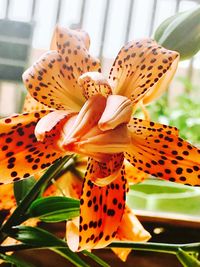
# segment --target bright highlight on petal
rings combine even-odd
[[[99,128],[103,131],[111,130],[115,128],[121,124],[129,122],[132,114],[132,105],[131,101],[127,98],[123,96],[115,95],[112,95],[108,96],[105,109],[98,123]]]
[[[87,136],[87,138],[82,137],[82,140],[78,141],[74,140],[73,143],[73,151],[77,153],[82,153],[86,155],[92,155],[98,160],[102,161],[103,159],[106,160],[107,156],[102,159],[100,154],[104,155],[105,154],[121,153],[127,150],[130,144],[130,136],[126,125],[121,125],[119,126],[113,130],[107,131],[100,133],[96,132],[94,135],[94,131],[91,131],[91,136]]]
[[[119,227],[118,229],[116,238],[120,240],[132,241],[137,242],[144,242],[148,241],[151,237],[151,236],[143,227],[137,218],[134,213],[127,205],[122,218],[122,223]]]

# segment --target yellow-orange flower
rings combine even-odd
[[[152,175],[173,181],[195,185],[199,185],[200,178],[199,150],[180,138],[176,128],[130,117],[137,104],[141,102],[146,103],[159,96],[169,83],[176,69],[179,56],[177,52],[167,50],[150,39],[146,39],[129,43],[121,49],[111,69],[108,81],[100,72],[100,62],[89,54],[89,37],[85,32],[65,29],[57,26],[51,46],[51,50],[44,55],[30,68],[23,75],[24,82],[32,97],[48,108],[40,111],[18,115],[2,120],[0,131],[1,141],[0,160],[1,164],[0,179],[1,183],[16,181],[47,167],[60,157],[66,154],[73,153],[83,154],[90,157],[85,175],[81,197],[80,218],[75,223],[70,222],[68,226],[68,245],[74,251],[86,249],[100,248],[105,246],[116,239],[125,210],[125,202],[127,186],[124,162],[124,157],[134,166],[140,170]]]

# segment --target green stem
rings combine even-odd
[[[176,254],[180,248],[188,252],[200,252],[200,243],[177,244],[157,243],[150,242],[144,243],[130,242],[126,242],[120,241],[122,242],[114,242],[110,244],[107,248],[130,248],[134,250],[150,251],[166,253]],[[11,251],[16,251],[26,249],[37,249],[42,247],[36,246],[32,246],[24,244],[16,244],[18,245],[0,246],[0,253]],[[88,251],[84,251],[84,254],[90,255],[88,254],[89,252]],[[63,247],[65,247],[67,243],[63,242]]]
[[[70,160],[72,156],[67,156],[62,159],[58,160],[55,164],[48,168],[48,169],[45,173],[35,184],[27,194],[12,214],[9,218],[3,225],[1,228],[0,239],[0,243],[8,236],[7,233],[12,227],[13,226],[19,225],[21,223],[26,220],[26,218],[25,214],[27,210],[32,202],[38,195],[44,183],[46,183],[59,174],[65,164],[66,167],[66,163]],[[67,165],[68,169],[73,163],[73,161],[70,161],[70,164]]]
[[[200,244],[198,241],[197,243],[193,243],[185,244],[180,245],[179,247],[184,250],[190,252],[195,252],[200,253]]]
[[[113,242],[107,247],[116,248],[130,248],[136,250],[148,251],[159,252],[163,253],[176,254],[177,253],[179,248],[181,248],[186,251],[191,252],[200,252],[200,243],[182,244],[175,244],[157,243],[148,242],[146,243],[126,242]]]

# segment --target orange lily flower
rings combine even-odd
[[[75,164],[73,170],[75,171],[70,170],[65,173],[50,185],[44,192],[44,196],[65,196],[80,199],[83,181],[82,177],[84,176],[84,173],[87,166],[87,157],[76,157]],[[119,229],[118,228],[117,234],[115,239],[120,241],[125,240],[139,242],[145,242],[149,240],[151,236],[144,228],[132,211],[126,206]],[[0,196],[3,201],[0,204],[0,212],[6,215],[6,217],[9,216],[16,207],[16,203],[13,190],[13,184],[5,184],[0,187]],[[125,161],[126,178],[129,183],[137,183],[145,179],[147,175],[134,167],[127,161]],[[44,106],[35,100],[28,94],[26,97],[23,109],[24,112],[38,111],[44,108]],[[113,252],[123,261],[127,261],[126,260],[132,249],[118,248],[112,248]],[[8,237],[3,243],[3,245],[10,245],[16,244],[20,243],[12,238]],[[22,224],[36,227],[38,220],[37,219],[30,219]],[[36,179],[40,179],[41,173],[39,173],[34,175]]]
[[[89,36],[84,32],[56,27],[51,47],[52,50],[44,55],[30,68],[23,75],[24,82],[32,96],[38,101],[52,110],[47,109],[36,112],[27,113],[2,120],[0,129],[1,143],[0,160],[1,164],[0,177],[2,183],[17,181],[47,167],[60,157],[71,152],[89,156],[88,165],[84,181],[81,198],[80,217],[76,223],[69,221],[67,234],[69,247],[74,251],[103,247],[109,244],[116,238],[125,209],[125,202],[127,186],[124,165],[124,157],[134,166],[140,170],[158,177],[186,184],[199,185],[200,178],[199,150],[180,138],[176,128],[130,117],[137,104],[145,99],[157,97],[169,83],[177,66],[179,56],[177,52],[167,50],[151,40],[147,39],[129,43],[121,49],[111,69],[109,78],[107,81],[100,72],[100,62],[88,53],[89,43]]]

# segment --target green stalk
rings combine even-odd
[[[38,195],[43,185],[59,174],[65,164],[70,161],[70,164],[66,166],[69,168],[73,163],[74,162],[70,160],[72,156],[67,156],[57,161],[55,164],[48,168],[44,175],[39,179],[27,194],[12,214],[9,218],[2,226],[0,230],[1,230],[0,237],[0,243],[8,236],[7,232],[14,226],[18,225],[24,221],[26,220],[26,218],[25,214],[27,210],[32,202]]]
[[[178,244],[153,243],[150,242],[148,243],[124,242],[114,242],[107,247],[131,248],[132,250],[149,251],[164,253],[167,253],[176,255],[181,264],[185,267],[193,266],[200,266],[199,260],[188,253],[200,252],[200,243]],[[66,249],[66,244],[67,243],[63,242],[63,247],[61,241],[61,246],[56,245],[52,247],[47,247],[53,251],[59,254],[70,261],[78,267],[88,267],[88,265],[80,260],[78,263],[75,255],[69,253]],[[46,247],[35,246],[32,246],[24,244],[16,244],[18,245],[0,246],[0,253],[4,253],[10,251],[16,251],[26,249],[42,249]],[[81,252],[87,256],[88,256],[96,262],[101,266],[106,267],[110,266],[104,261],[92,253],[85,250]]]
[[[177,244],[157,243],[150,242],[144,243],[130,242],[126,242],[120,241],[122,242],[114,242],[107,246],[107,248],[130,248],[134,250],[149,251],[165,253],[176,254],[180,248],[185,251],[190,252],[200,252],[200,243]],[[18,244],[16,245],[0,246],[0,253],[11,251],[16,251],[26,249],[36,249],[41,247],[36,246],[32,246],[24,244]],[[88,255],[89,256],[90,256],[88,251],[84,251],[83,253]],[[65,245],[67,244],[63,243],[63,247],[67,246]]]
[[[107,247],[112,248],[130,248],[134,250],[150,251],[157,252],[173,254],[175,254],[177,253],[179,248],[181,248],[186,251],[191,252],[200,252],[200,243],[182,244],[175,244],[157,243],[148,242],[146,243],[126,242],[113,242]]]

